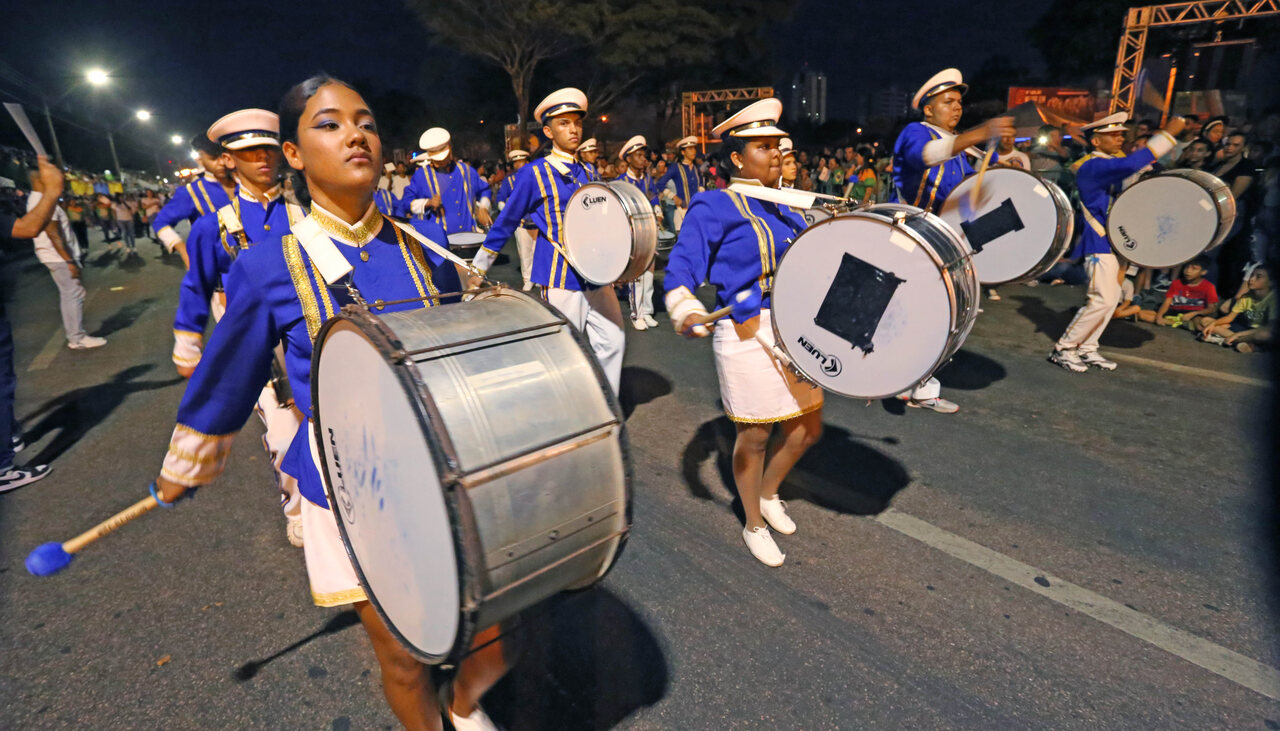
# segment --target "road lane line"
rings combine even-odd
[[[902,512],[889,508],[873,519],[878,523],[976,567],[1100,621],[1271,699],[1280,700],[1280,671],[1243,655],[1187,632],[1168,625],[1122,604]]]
[[[1265,388],[1271,386],[1270,382],[1266,380],[1206,369],[1188,366],[1116,352],[1112,349],[1108,351],[1108,357],[1118,361],[1149,366],[1182,374],[1210,378],[1246,385],[1256,386]]]
[[[51,338],[43,347],[27,368],[27,373],[46,369],[67,344],[65,332],[62,326],[59,312],[58,326]],[[87,308],[102,290],[96,289],[87,295],[82,306],[82,310]]]

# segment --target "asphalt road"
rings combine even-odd
[[[510,729],[945,728],[1280,728],[1280,655],[1270,594],[1270,494],[1265,488],[1269,397],[1265,359],[1194,343],[1188,334],[1117,322],[1103,339],[1106,351],[1125,358],[1115,373],[1071,374],[1045,363],[1044,356],[1082,294],[1080,289],[1010,286],[1001,302],[988,302],[968,343],[941,375],[945,395],[962,405],[955,416],[828,396],[824,436],[783,488],[799,533],[778,540],[789,557],[780,570],[758,564],[742,545],[726,458],[732,430],[722,415],[709,343],[682,341],[667,327],[629,335],[623,390],[636,471],[634,534],[616,569],[596,589],[555,599],[529,620],[522,660],[485,703],[492,716]],[[87,269],[89,329],[110,339],[106,348],[73,353],[62,342],[54,283],[28,252],[9,250],[0,278],[18,341],[18,414],[33,444],[21,457],[53,460],[52,477],[0,499],[0,728],[392,728],[371,648],[351,613],[311,605],[301,551],[287,544],[254,419],[239,436],[226,477],[180,509],[147,516],[88,549],[63,574],[42,580],[27,575],[21,561],[37,543],[69,538],[139,498],[160,464],[183,385],[168,361],[179,269],[142,241],[143,259],[120,263],[95,240]]]

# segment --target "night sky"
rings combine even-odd
[[[192,135],[229,110],[253,106],[273,109],[286,87],[322,69],[368,91],[406,90],[424,98],[429,106],[454,107],[476,97],[496,111],[515,106],[500,70],[427,44],[427,33],[400,0],[317,0],[294,4],[226,0],[216,3],[61,0],[11,5],[5,12],[8,31],[2,61],[55,97],[78,85],[55,109],[55,114],[88,128],[125,125],[116,140],[125,167],[153,167],[155,150],[172,159],[179,150],[168,144],[170,134]],[[999,51],[1036,73],[1044,68],[1040,54],[1021,38],[1049,5],[1049,0],[971,0],[963,4],[964,18],[954,17],[960,4],[950,0],[852,2],[848,0],[802,0],[793,21],[779,27],[777,77],[759,80],[781,86],[806,62],[828,75],[830,115],[853,117],[858,96],[894,83],[911,90],[937,70],[952,65],[974,74],[986,58]],[[62,124],[58,125],[67,159],[100,168],[111,166],[103,135]],[[108,89],[94,90],[81,83],[84,68],[97,65],[112,71],[113,83]],[[0,74],[0,98],[31,103],[34,97]],[[7,117],[0,124],[0,143],[26,147]],[[156,114],[149,125],[128,120],[138,107]]]

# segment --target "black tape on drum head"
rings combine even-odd
[[[832,283],[814,319],[815,324],[836,335],[868,354],[873,350],[873,339],[881,319],[897,289],[905,280],[845,252]]]
[[[1000,206],[971,221],[962,221],[961,225],[968,243],[975,252],[981,252],[985,245],[1009,233],[1022,230],[1024,224],[1011,199],[1006,199]]]

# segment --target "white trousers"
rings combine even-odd
[[[520,264],[521,275],[524,283],[529,285],[534,257],[536,230],[527,229],[519,225],[514,232]]]
[[[618,394],[625,347],[625,334],[620,306],[611,286],[584,292],[557,288],[544,289],[547,302],[561,312],[567,320],[585,334],[593,352],[615,394]]]
[[[940,396],[940,382],[936,377],[931,377],[906,394],[911,400],[920,401],[936,398]]]
[[[1077,313],[1055,346],[1058,351],[1076,350],[1080,353],[1097,352],[1100,336],[1108,325],[1120,300],[1122,289],[1119,279],[1119,262],[1113,253],[1087,255],[1084,264],[1088,277],[1087,298],[1085,304]]]
[[[282,405],[278,403],[274,388],[269,383],[260,393],[257,403],[257,412],[266,429],[263,439],[263,445],[270,459],[276,474],[277,485],[280,491],[282,508],[286,516],[293,517],[300,515],[301,501],[296,479],[280,470],[280,466],[295,435],[303,422],[301,414],[295,407]]]
[[[628,285],[630,316],[633,321],[639,319],[645,315],[653,316],[654,312],[653,298],[654,294],[654,271],[647,271]]]

